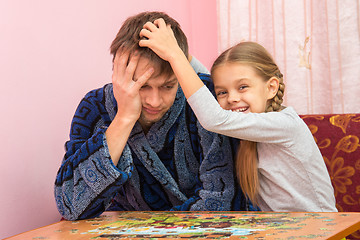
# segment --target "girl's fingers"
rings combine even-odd
[[[142,30],[141,28],[140,35],[139,33],[140,38],[144,38],[144,37],[148,39],[150,38],[151,32],[148,30],[144,28]]]
[[[166,27],[168,30],[172,35],[173,36],[175,37],[171,27],[171,25],[166,25]]]
[[[160,18],[154,21],[154,23],[150,22],[147,22],[143,27],[139,34],[141,39],[139,42],[139,46],[144,47],[153,47],[155,44],[154,40],[154,36],[160,32],[162,32],[166,33],[165,28],[172,35],[173,35],[172,28],[171,30],[171,25],[165,23],[164,19]]]
[[[146,29],[150,31],[151,32],[153,32],[157,30],[158,28],[155,24],[151,22],[148,22],[144,24],[143,29]]]
[[[139,35],[141,39],[139,42],[139,46],[144,47],[149,47],[149,39],[151,38],[151,34],[158,28],[152,23],[150,22],[146,22],[148,23],[144,24],[143,29],[141,30]]]
[[[157,19],[152,23],[153,22],[148,22],[144,24],[143,29],[148,30],[143,32],[143,34],[149,35],[148,34],[156,31],[160,29],[166,28],[168,26],[172,27],[170,26],[172,25],[166,25],[164,19],[161,18]],[[140,31],[140,35],[141,37],[141,33]]]
[[[155,25],[159,28],[167,27],[166,26],[166,24],[163,18],[158,18],[160,19],[156,19],[154,22],[154,26]]]

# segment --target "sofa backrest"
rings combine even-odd
[[[360,114],[327,114],[325,115],[300,115],[311,131],[324,159],[334,188],[336,200],[336,206],[339,212],[360,212],[360,132]],[[353,239],[360,238],[360,231],[358,231],[352,235]]]

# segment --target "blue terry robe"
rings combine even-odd
[[[160,121],[152,125],[146,136],[138,122],[134,126],[117,166],[112,163],[106,141],[105,132],[117,112],[116,102],[112,90],[112,84],[107,84],[102,88],[91,91],[83,98],[78,107],[72,121],[70,133],[70,140],[65,143],[66,152],[56,178],[55,185],[55,197],[58,210],[63,217],[69,220],[82,219],[95,217],[107,210],[204,210],[208,211],[231,210],[245,210],[245,200],[236,186],[233,171],[233,149],[228,138],[208,131],[201,127],[186,100],[180,87],[173,105]],[[209,75],[200,73],[200,77],[209,88],[214,89]]]

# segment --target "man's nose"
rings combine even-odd
[[[162,102],[161,94],[160,94],[159,90],[155,89],[152,89],[151,93],[150,91],[146,98],[146,103],[151,106],[151,107],[156,108],[160,106]]]

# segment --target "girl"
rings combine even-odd
[[[311,212],[336,211],[334,193],[330,178],[321,154],[308,128],[292,107],[285,108],[281,105],[284,91],[283,76],[270,55],[261,45],[253,42],[243,42],[227,50],[218,57],[212,66],[211,73],[214,83],[217,101],[192,69],[186,57],[178,46],[170,27],[161,18],[152,23],[147,22],[139,35],[144,38],[139,42],[140,46],[149,47],[163,59],[169,61],[189,103],[201,123],[205,129],[232,137],[242,139],[236,161],[236,170],[241,188],[250,201],[264,211],[307,211]]]

